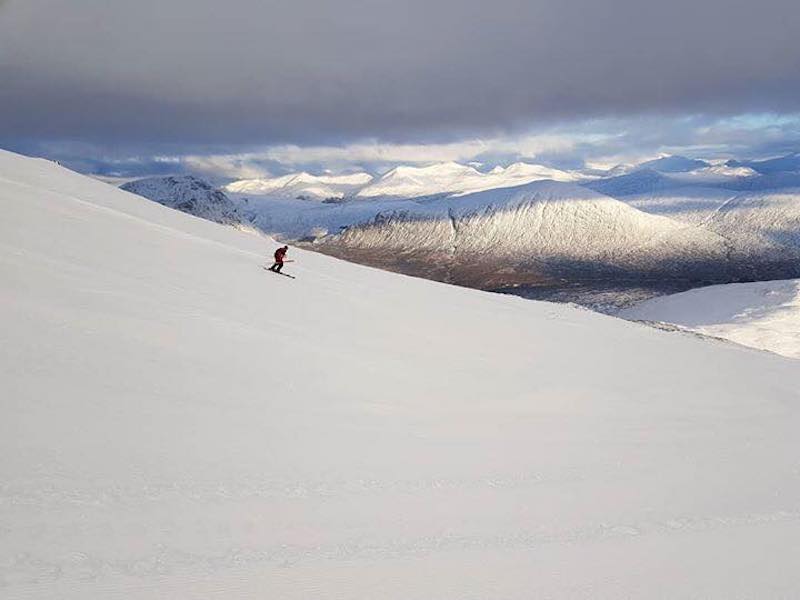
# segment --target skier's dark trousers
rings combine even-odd
[[[288,250],[288,246],[284,246],[276,250],[274,254],[274,258],[275,262],[269,269],[275,272],[280,273],[282,268],[284,264],[284,259],[286,254]]]

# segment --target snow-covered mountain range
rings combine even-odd
[[[357,192],[372,181],[372,175],[365,173],[358,173],[343,175],[312,175],[305,172],[300,172],[273,178],[247,179],[232,182],[223,187],[226,191],[234,193],[256,195],[265,195],[281,198],[309,200],[332,200],[341,199],[352,195]]]
[[[486,173],[479,171],[473,167],[454,163],[444,163],[427,167],[416,167],[402,166],[394,168],[358,192],[356,197],[363,198],[385,197],[400,198],[410,198],[446,194],[461,194],[496,188],[511,187],[541,180],[573,181],[577,179],[577,175],[539,165],[524,163],[515,163],[505,168],[499,166]]]
[[[286,199],[320,200],[412,198],[444,194],[457,194],[495,188],[516,186],[538,180],[549,179],[561,181],[573,181],[579,179],[579,175],[539,165],[526,163],[515,163],[507,167],[498,166],[488,172],[482,172],[471,166],[450,162],[424,166],[398,166],[377,177],[364,172],[341,175],[314,175],[304,172],[290,174],[278,177],[234,181],[224,187],[225,191],[232,193]]]
[[[395,275],[291,248],[293,281],[261,269],[277,244],[271,239],[203,221],[41,160],[0,152],[0,529],[0,596],[16,599],[280,598],[284,599],[443,598],[792,598],[800,596],[797,431],[800,420],[800,372],[795,361],[735,346],[662,331],[564,305],[535,302]],[[559,210],[557,200],[516,199],[518,207]]]
[[[515,284],[540,278],[542,272],[593,275],[647,273],[720,282],[740,278],[800,276],[800,159],[791,155],[779,159],[763,161],[709,161],[678,156],[669,156],[600,173],[566,172],[523,162],[482,172],[473,166],[447,162],[423,167],[400,165],[379,176],[363,173],[312,175],[305,173],[228,183],[224,188],[239,217],[263,231],[290,240],[318,240],[317,248],[356,260],[387,266],[401,262],[405,271],[439,277],[446,262],[444,279],[461,281],[452,270],[468,258],[484,265],[466,279],[472,284],[482,277],[489,283]],[[561,199],[523,205],[507,201],[515,192],[542,180],[557,181],[548,189]],[[418,248],[434,251],[440,264],[435,268],[420,263]],[[193,213],[219,220],[217,214],[198,204]],[[609,208],[611,198],[635,211]],[[591,190],[587,196],[575,186]]]

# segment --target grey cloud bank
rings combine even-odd
[[[39,140],[78,140],[104,144],[177,145],[186,148],[286,143],[338,144],[368,136],[393,141],[450,140],[473,134],[490,134],[560,120],[639,113],[678,114],[684,111],[720,114],[749,110],[783,112],[800,110],[800,46],[795,41],[800,25],[800,3],[786,0],[767,0],[759,3],[724,0],[645,2],[628,0],[520,1],[371,1],[309,2],[174,0],[122,2],[103,0],[12,0],[0,6],[0,140],[19,144]]]

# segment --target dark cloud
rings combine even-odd
[[[792,111],[800,108],[800,47],[795,38],[800,26],[800,4],[795,0],[675,0],[666,3],[643,0],[338,0],[233,0],[214,2],[207,0],[11,0],[0,7],[0,140],[69,139],[111,144],[176,145],[192,148],[262,143],[336,143],[365,136],[389,140],[452,139],[469,132],[492,132],[556,120],[648,112],[668,114],[689,111],[719,114],[748,110]]]

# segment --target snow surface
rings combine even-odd
[[[310,598],[353,599],[507,598],[789,598],[800,594],[796,556],[800,538],[800,477],[797,430],[800,421],[800,371],[795,360],[661,331],[582,310],[481,292],[390,274],[291,248],[293,281],[264,271],[260,265],[275,247],[269,240],[188,216],[43,161],[0,152],[0,411],[0,596],[16,599]]]
[[[652,299],[632,308],[621,311],[618,315],[628,319],[664,322],[676,325],[704,334],[731,340],[741,344],[778,353],[789,357],[800,358],[800,279],[719,285],[696,289],[681,293]]]

